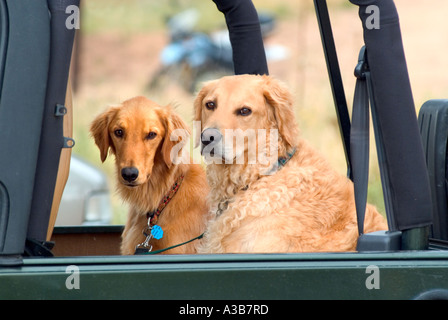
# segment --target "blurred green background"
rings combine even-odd
[[[101,163],[98,150],[88,132],[89,125],[95,116],[107,107],[137,95],[143,95],[163,105],[173,103],[186,122],[191,124],[194,95],[183,88],[174,79],[151,89],[149,85],[161,68],[160,53],[170,40],[165,21],[172,15],[190,8],[196,8],[200,15],[195,29],[207,33],[225,29],[225,20],[212,1],[200,0],[174,0],[166,1],[144,0],[83,0],[81,8],[81,27],[77,36],[72,73],[74,112],[74,136],[76,143],[73,152],[99,167],[108,174],[111,190],[115,190],[115,172],[113,156]],[[253,0],[258,12],[268,12],[276,17],[276,26],[272,33],[265,38],[265,45],[283,48],[282,59],[268,61],[270,74],[286,83],[294,94],[296,116],[303,136],[327,157],[341,174],[346,174],[345,160],[312,0]],[[399,12],[404,43],[416,108],[416,113],[424,101],[433,98],[443,98],[448,96],[447,78],[448,62],[444,48],[448,44],[446,31],[448,27],[443,13],[448,12],[448,2],[443,0],[395,0]],[[353,70],[356,64],[359,50],[363,43],[361,26],[356,6],[350,4],[348,0],[328,0],[340,65],[348,104],[351,109],[355,81]],[[372,133],[369,201],[385,212],[379,176],[373,134]],[[114,223],[124,224],[127,208],[113,191]]]

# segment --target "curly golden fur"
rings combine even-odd
[[[250,163],[245,160],[242,164],[210,163],[207,167],[207,178],[210,188],[208,199],[211,209],[210,218],[202,244],[197,252],[204,253],[296,252],[337,251],[355,251],[358,233],[354,201],[354,189],[351,181],[331,168],[327,161],[301,137],[294,119],[291,94],[283,84],[268,76],[240,75],[226,77],[207,83],[198,94],[194,103],[196,121],[201,121],[202,132],[208,128],[216,128],[225,136],[225,129],[257,129],[278,130],[278,157],[291,158],[273,174],[266,174],[266,164]],[[364,231],[388,230],[385,220],[372,205],[367,205]],[[223,149],[222,154],[217,153],[224,158],[227,151]],[[200,137],[196,137],[196,142],[200,144]],[[246,143],[244,153],[248,151]],[[274,141],[268,141],[269,146]]]
[[[158,225],[165,231],[161,240],[152,239],[149,244],[153,246],[153,251],[165,248],[185,242],[202,234],[205,227],[205,218],[208,208],[205,197],[208,191],[205,173],[202,167],[196,164],[174,163],[172,157],[180,155],[171,152],[177,142],[171,140],[171,135],[176,128],[180,134],[184,133],[180,140],[186,142],[189,134],[187,126],[179,116],[168,106],[163,108],[145,97],[135,97],[124,102],[119,106],[111,107],[101,114],[93,121],[90,129],[95,142],[100,150],[101,159],[104,163],[110,150],[115,157],[118,184],[117,188],[121,196],[130,206],[130,210],[122,237],[121,253],[127,255],[134,254],[136,245],[141,243],[146,239],[142,232],[147,225],[147,213],[151,212],[157,208],[161,199],[166,195],[178,177],[184,174],[184,178],[177,192],[163,211],[158,220]],[[183,253],[196,253],[199,239],[188,244],[163,252],[168,254]],[[130,178],[123,174],[123,168],[134,168],[138,173],[138,177]]]

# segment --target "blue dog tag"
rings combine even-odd
[[[154,225],[151,230],[151,233],[154,238],[158,240],[162,238],[163,236],[163,231],[161,227],[157,225]]]

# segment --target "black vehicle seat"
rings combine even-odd
[[[424,103],[419,112],[418,121],[424,149],[425,152],[432,197],[433,215],[432,238],[443,240],[448,240],[448,166],[447,155],[448,150],[447,146],[448,140],[448,99],[434,99]]]

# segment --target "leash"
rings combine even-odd
[[[201,239],[203,238],[204,234],[203,232],[202,234],[194,238],[179,244],[175,245],[162,249],[156,250],[156,251],[138,252],[134,253],[138,255],[145,254],[155,254],[170,250],[171,249],[184,245],[196,240]]]
[[[163,235],[163,230],[156,224],[160,215],[169,202],[174,196],[179,188],[182,181],[184,177],[181,175],[176,181],[173,185],[168,194],[161,200],[157,209],[151,212],[147,213],[148,222],[148,226],[143,230],[143,234],[147,237],[144,242],[136,246],[135,255],[148,254],[155,254],[167,251],[174,248],[184,245],[196,240],[203,239],[204,233],[196,237],[182,243],[165,248],[160,250],[152,251],[152,245],[149,245],[149,241],[154,237],[156,239],[161,239]],[[282,157],[278,159],[277,165],[276,169],[278,169],[286,165],[286,164],[292,157],[296,151],[296,147],[290,152],[288,153],[286,157]]]
[[[152,238],[159,239],[163,238],[163,231],[161,227],[157,225],[158,219],[160,215],[179,189],[184,177],[183,175],[180,175],[174,183],[167,194],[163,197],[158,206],[155,210],[146,214],[148,219],[147,226],[142,232],[146,237],[145,241],[137,245],[135,249],[135,254],[139,254],[151,252],[153,246],[148,243]]]

